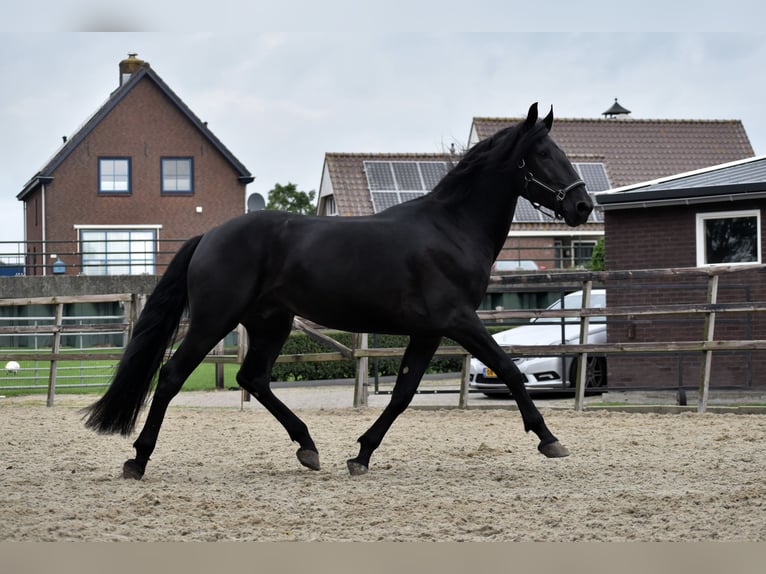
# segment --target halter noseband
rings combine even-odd
[[[562,219],[561,210],[560,208],[562,205],[567,193],[573,189],[586,184],[582,179],[578,179],[565,187],[557,189],[536,178],[533,173],[526,168],[524,158],[519,164],[519,169],[524,170],[524,188],[526,193],[530,183],[534,184],[543,189],[553,194],[555,198],[554,217],[557,219]],[[540,204],[533,201],[527,197],[533,207],[542,213],[549,215],[545,212]]]

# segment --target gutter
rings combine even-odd
[[[46,204],[46,188],[45,183],[41,183],[41,200],[42,205],[41,209],[42,227],[42,231],[41,235],[42,241],[41,245],[42,271],[43,276],[47,275],[46,257],[47,253],[47,247],[46,243],[47,239]]]
[[[766,199],[766,190],[757,192],[733,194],[731,193],[705,196],[683,197],[670,198],[651,200],[644,200],[636,199],[632,201],[625,200],[603,203],[597,198],[600,208],[605,211],[627,209],[648,208],[670,206],[687,206],[710,203],[714,203],[739,202],[747,200]]]

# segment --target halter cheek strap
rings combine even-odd
[[[581,185],[586,185],[582,179],[578,179],[565,187],[557,189],[536,178],[532,172],[526,169],[525,161],[522,159],[519,165],[520,169],[525,170],[524,177],[524,188],[527,192],[530,183],[535,185],[553,194],[555,199],[554,216],[557,219],[562,219],[561,211],[561,207],[565,198],[567,193],[573,189]],[[535,209],[545,213],[541,205],[527,198]]]

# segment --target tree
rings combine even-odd
[[[274,187],[269,193],[266,209],[279,210],[302,214],[311,214],[315,213],[315,209],[314,200],[316,193],[315,191],[306,192],[297,190],[296,184],[289,183],[283,186],[276,182]]]
[[[598,241],[594,247],[590,264],[590,269],[594,271],[604,271],[604,266],[605,242],[602,236]]]

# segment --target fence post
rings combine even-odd
[[[237,329],[237,360],[240,366],[243,362],[248,350],[249,342],[247,331],[242,324],[238,324]],[[241,409],[244,402],[249,402],[251,398],[250,393],[243,388],[241,388]]]
[[[574,411],[584,411],[584,393],[587,382],[587,370],[588,352],[583,352],[578,354],[577,362],[576,387]],[[579,345],[587,344],[590,317],[580,315],[580,324]],[[587,280],[583,282],[583,291],[581,309],[590,308],[591,302],[592,280]],[[566,377],[568,373],[562,373],[562,378]]]
[[[356,374],[353,405],[355,407],[368,406],[368,370],[369,358],[366,356],[358,356],[356,366]],[[354,345],[355,349],[364,350],[368,349],[368,333],[357,333],[354,337]]]
[[[702,413],[706,412],[708,399],[712,359],[712,350],[708,349],[704,351],[704,356],[699,387],[698,412]],[[705,322],[704,342],[708,343],[714,340],[715,314],[714,310],[706,313]],[[715,274],[709,277],[707,293],[707,304],[710,305],[717,303],[718,282],[719,276]]]
[[[224,376],[224,363],[216,361],[214,364],[214,370],[215,388],[218,390],[224,389],[225,385]],[[217,343],[213,350],[213,355],[218,356],[222,356],[225,352],[223,339]]]
[[[470,367],[471,355],[466,353],[463,358],[461,374],[461,378],[459,400],[459,408],[468,409],[469,380],[470,376]]]
[[[133,312],[136,299],[136,294],[131,294],[130,300],[122,302],[123,318],[125,325],[122,338],[123,340],[122,347],[126,348],[130,340],[134,321],[133,320]]]
[[[56,357],[60,351],[61,334],[63,318],[63,303],[56,304],[56,311],[55,326],[53,334],[52,353]],[[58,359],[52,358],[50,365],[47,399],[47,406],[51,408],[54,404],[56,379],[57,373]]]
[[[130,324],[128,336],[129,341],[132,337],[134,328],[145,306],[147,299],[147,295],[143,294],[136,294],[132,296],[130,315]]]

